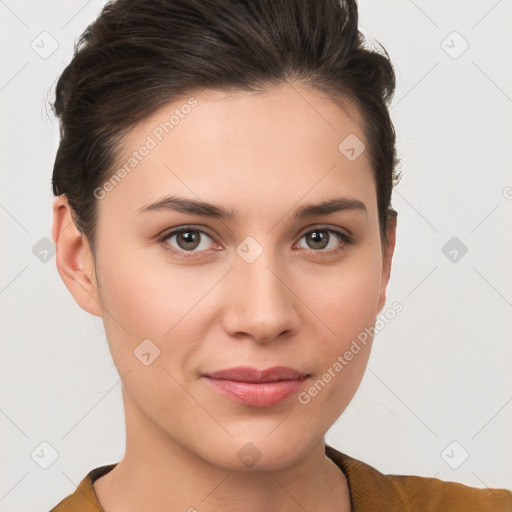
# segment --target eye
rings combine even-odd
[[[189,257],[195,257],[195,253],[205,251],[209,249],[208,244],[204,239],[207,238],[211,241],[213,241],[211,237],[203,230],[197,228],[187,227],[174,230],[164,236],[164,237],[159,240],[164,244],[164,248],[170,252],[186,258]]]
[[[332,228],[324,227],[318,227],[303,234],[300,240],[305,239],[309,247],[305,247],[312,249],[316,252],[336,253],[345,249],[347,245],[351,243],[352,241],[351,237],[345,232]]]

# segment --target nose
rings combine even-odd
[[[227,296],[223,313],[223,325],[229,335],[240,338],[249,337],[260,343],[271,341],[279,337],[287,337],[297,332],[300,319],[297,312],[297,305],[300,301],[294,293],[291,273],[285,270],[283,265],[277,263],[270,250],[259,255],[253,262],[249,263],[242,258],[237,258],[225,284],[225,292]]]

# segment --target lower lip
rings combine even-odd
[[[206,377],[205,378],[215,390],[237,402],[247,405],[259,407],[265,407],[277,404],[297,393],[302,386],[306,378],[291,380],[285,380],[273,382],[259,383],[254,383],[217,379]]]

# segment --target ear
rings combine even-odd
[[[394,251],[396,239],[397,211],[391,210],[388,215],[387,226],[387,231],[386,235],[387,239],[387,245],[383,249],[383,262],[380,293],[379,297],[378,310],[379,314],[385,305],[386,299],[386,292],[388,283],[390,278],[392,258]]]
[[[55,198],[53,205],[53,215],[52,236],[56,249],[56,262],[58,271],[64,283],[80,307],[95,316],[102,316],[102,309],[98,291],[92,254],[86,236],[79,232],[73,220],[72,211],[66,196],[63,194]]]

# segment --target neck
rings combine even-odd
[[[325,455],[325,446],[323,438],[300,459],[285,467],[258,469],[233,470],[217,466],[173,440],[131,404],[125,403],[126,427],[126,454],[115,468],[94,483],[94,488],[103,509],[107,512],[118,510],[129,512],[180,510],[190,512],[234,512],[242,509],[246,512],[261,512],[271,510],[275,512],[296,512],[300,510],[322,510],[326,512],[351,512],[347,480],[340,468]]]

